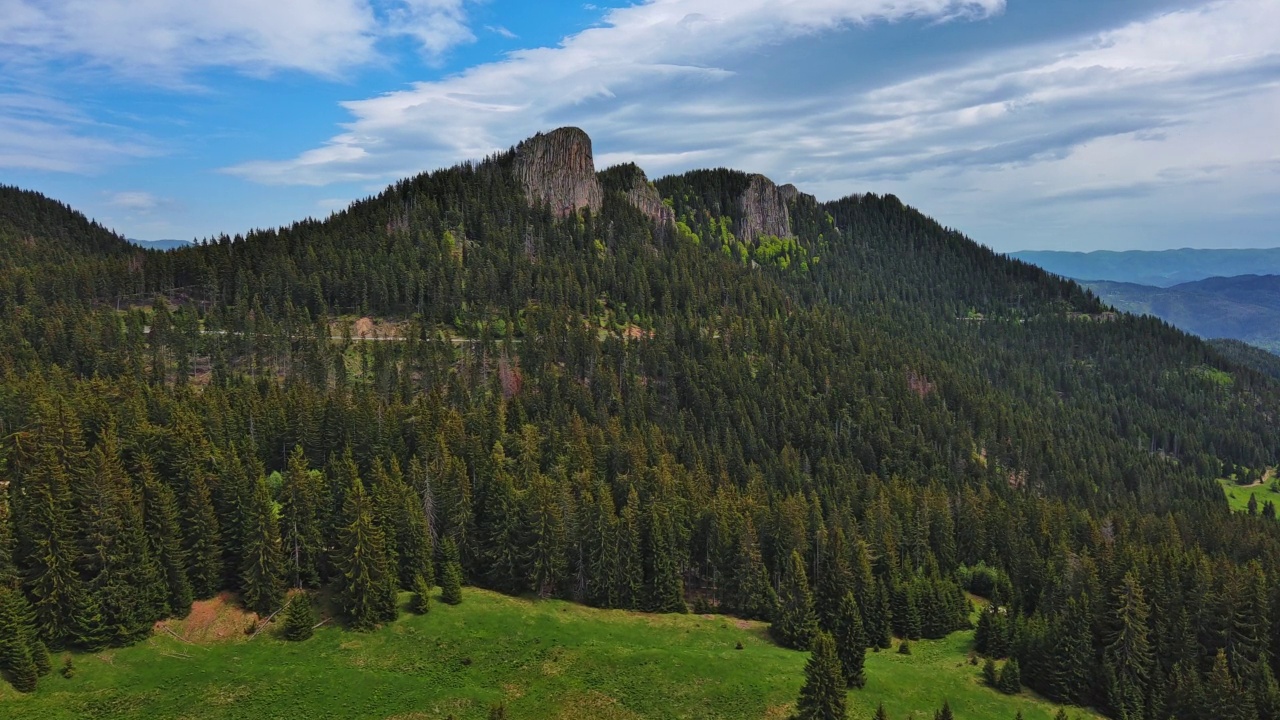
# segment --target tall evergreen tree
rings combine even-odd
[[[663,613],[682,613],[687,611],[684,595],[674,528],[670,512],[653,502],[649,507],[646,525],[648,542],[646,554],[649,596],[646,605],[647,611]]]
[[[281,546],[285,567],[285,577],[288,585],[295,588],[314,588],[320,585],[320,567],[324,541],[320,526],[320,513],[322,508],[320,481],[310,470],[301,446],[295,446],[289,457],[280,493],[280,526]]]
[[[846,593],[839,606],[834,622],[834,631],[833,638],[843,671],[846,684],[849,688],[863,688],[866,681],[864,669],[867,640],[862,626],[861,613],[851,591]]]
[[[150,555],[158,563],[165,588],[164,615],[184,617],[188,614],[193,600],[192,588],[187,576],[186,555],[182,547],[177,504],[172,490],[157,477],[148,457],[144,456],[138,460],[138,482],[141,490],[143,521]]]
[[[30,642],[32,634],[28,627],[27,606],[25,599],[17,589],[11,586],[0,585],[0,676],[9,681],[15,689],[21,692],[30,692],[36,689],[38,678],[38,672]]]
[[[306,640],[313,636],[316,622],[314,606],[309,591],[295,591],[291,596],[286,609],[282,631],[283,636],[290,641],[301,641]]]
[[[1118,720],[1138,720],[1144,717],[1146,702],[1147,682],[1153,669],[1147,623],[1149,611],[1137,574],[1130,570],[1114,590],[1109,617],[1109,627],[1106,646],[1104,650],[1104,669],[1106,673],[1106,690],[1108,702]]]
[[[353,628],[359,630],[369,630],[379,623],[395,619],[397,612],[396,579],[394,568],[389,567],[384,533],[374,522],[372,504],[365,493],[363,485],[357,476],[345,494],[343,516],[350,521],[339,533],[334,564],[338,571],[338,593],[339,601]]]
[[[462,570],[457,546],[451,537],[446,537],[442,544],[442,554],[443,564],[441,574],[441,601],[447,604],[456,605],[462,601]]]
[[[222,554],[220,530],[205,478],[197,473],[189,478],[183,502],[183,549],[186,556],[187,573],[192,589],[193,596],[199,599],[211,597],[220,590],[222,574]]]
[[[21,478],[19,488],[22,502],[14,508],[15,523],[18,533],[18,555],[25,560],[23,587],[32,599],[38,633],[56,647],[62,647],[73,640],[76,614],[84,592],[74,564],[76,551],[70,516],[71,508],[70,490],[66,470],[59,461],[51,444],[45,444],[38,448],[35,467]]]
[[[748,519],[739,535],[737,550],[732,572],[728,602],[730,609],[743,618],[771,621],[777,611],[778,597],[769,580],[768,571],[764,563],[753,523]]]
[[[245,606],[263,616],[267,616],[279,607],[285,596],[284,567],[278,527],[273,503],[265,478],[260,476],[255,483],[248,507],[244,511],[246,515],[241,580],[242,595]]]
[[[779,612],[770,627],[770,633],[777,642],[785,647],[800,649],[807,649],[812,638],[817,631],[817,622],[814,614],[812,597],[803,561],[798,552],[793,551],[790,559],[786,566],[779,595]]]
[[[801,689],[797,705],[796,720],[843,720],[847,719],[846,698],[846,688],[840,662],[837,656],[834,642],[829,634],[818,630],[811,641],[811,654],[805,668],[805,682]]]

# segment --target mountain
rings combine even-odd
[[[1230,512],[1217,477],[1259,478],[1280,460],[1280,383],[1157,319],[1114,313],[1077,283],[994,253],[889,195],[863,194],[826,203],[762,176],[720,167],[650,180],[635,164],[597,170],[586,133],[569,128],[538,135],[486,159],[407,178],[333,216],[161,253],[117,248],[74,212],[49,227],[71,251],[62,265],[0,265],[0,410],[9,508],[0,506],[0,594],[14,658],[50,647],[93,651],[139,641],[165,616],[186,614],[192,600],[230,592],[262,619],[284,606],[286,588],[314,589],[347,632],[366,632],[396,620],[398,590],[457,584],[647,613],[720,612],[773,621],[770,637],[787,648],[807,649],[817,627],[839,632],[842,663],[861,658],[854,617],[874,648],[971,628],[969,591],[990,601],[976,632],[976,652],[1021,665],[1021,683],[1057,701],[1098,707],[1116,717],[1140,717],[1167,699],[1210,697],[1241,718],[1276,698],[1273,594],[1280,585],[1280,522]],[[457,670],[467,647],[440,649]]]
[[[1245,275],[1228,278],[1214,278],[1162,288],[1135,284],[1098,281],[1082,283],[1105,302],[1127,312],[1156,316],[1183,330],[1207,338],[1223,338],[1239,340],[1274,351],[1280,350],[1280,275]]]
[[[144,240],[129,238],[128,242],[143,248],[161,251],[166,251],[188,246],[192,244],[190,241],[171,239],[153,240]]]
[[[1280,248],[1258,249],[1186,249],[1159,251],[1097,251],[1085,253],[1062,251],[1024,251],[1012,253],[1010,256],[1039,266],[1053,273],[1079,280],[1093,280],[1132,283],[1157,287],[1167,287],[1217,276],[1226,277],[1248,274],[1280,274]]]

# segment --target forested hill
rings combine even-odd
[[[352,628],[367,628],[394,615],[394,591],[441,573],[505,592],[564,597],[599,606],[680,612],[691,604],[773,621],[779,642],[805,648],[817,627],[840,630],[852,607],[873,646],[888,646],[889,635],[938,637],[968,623],[962,587],[994,600],[979,649],[995,657],[1017,656],[1025,683],[1056,699],[1096,704],[1117,717],[1275,717],[1280,698],[1270,662],[1279,648],[1280,524],[1229,512],[1215,477],[1262,470],[1278,461],[1280,385],[1157,320],[1109,313],[1081,286],[994,254],[888,196],[862,195],[825,203],[759,176],[718,169],[649,181],[635,165],[596,173],[585,133],[560,129],[485,160],[406,179],[330,218],[159,253],[115,254],[81,218],[49,231],[93,249],[63,267],[0,266],[0,410],[9,483],[0,550],[0,600],[32,609],[21,647],[98,647],[135,641],[160,616],[185,613],[191,599],[229,588],[264,615],[281,606],[285,587],[331,588]]]

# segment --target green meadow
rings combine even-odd
[[[0,716],[10,720],[102,718],[303,718],[369,718],[405,720],[487,719],[493,705],[501,703],[510,719],[756,718],[781,720],[791,713],[808,655],[778,647],[767,638],[765,625],[717,615],[656,615],[592,609],[566,602],[529,600],[468,588],[461,606],[434,605],[426,616],[403,613],[397,621],[372,633],[354,633],[326,624],[304,643],[285,642],[271,628],[250,639],[243,630],[249,621],[234,605],[217,601],[199,603],[189,620],[166,623],[148,640],[133,647],[71,656],[75,673],[66,679],[57,672],[68,655],[54,656],[55,669],[31,695],[20,695],[6,685],[0,691]],[[1014,718],[1019,710],[1027,720],[1052,720],[1058,707],[1028,694],[1007,697],[981,685],[980,667],[969,662],[973,632],[961,632],[943,640],[913,642],[911,656],[888,650],[867,654],[868,687],[849,693],[850,718],[870,718],[881,701],[893,719],[929,718],[946,697],[960,719]],[[1098,717],[1073,707],[1070,718]]]

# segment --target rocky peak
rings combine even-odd
[[[520,143],[516,148],[514,171],[516,177],[523,185],[531,203],[547,203],[557,215],[564,216],[572,214],[582,207],[588,207],[594,212],[599,212],[602,200],[602,191],[595,172],[591,140],[585,132],[576,127],[565,127],[546,133],[540,133]]]
[[[751,176],[749,186],[738,200],[739,210],[742,218],[738,233],[741,239],[752,243],[764,234],[782,237],[791,235],[790,220],[787,204],[788,198],[784,191],[765,176],[758,174]],[[786,186],[796,193],[794,186]]]
[[[631,204],[653,220],[655,224],[660,226],[673,224],[675,220],[673,209],[664,203],[662,197],[654,186],[650,184],[644,172],[637,167],[632,175],[632,181],[625,191],[626,198]]]

